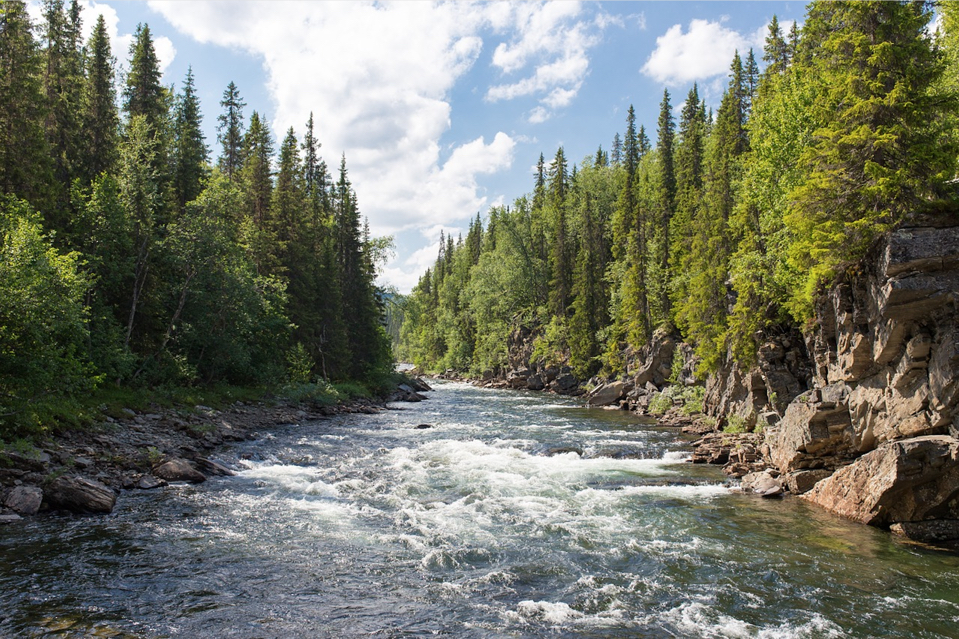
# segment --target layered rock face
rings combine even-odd
[[[817,303],[815,324],[806,336],[806,345],[812,357],[814,390],[800,394],[787,408],[780,424],[766,430],[767,457],[785,475],[813,470],[838,471],[815,485],[804,497],[843,516],[874,525],[959,519],[959,370],[959,219],[943,217],[893,231],[863,263],[861,272],[848,273]],[[951,528],[945,524],[934,526],[898,526],[902,530]]]

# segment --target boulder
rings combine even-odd
[[[34,515],[38,512],[43,499],[43,491],[39,487],[31,486],[15,486],[8,494],[4,502],[4,506],[22,515]]]
[[[0,525],[9,524],[22,520],[21,516],[15,513],[9,513],[7,514],[0,514]]]
[[[51,482],[44,491],[44,499],[53,508],[82,513],[111,513],[116,501],[116,493],[105,485],[97,481],[81,477],[71,476],[61,476]]]
[[[741,488],[743,492],[757,494],[765,498],[769,498],[781,496],[784,492],[783,485],[780,479],[774,476],[768,471],[749,473],[741,478]]]
[[[898,522],[912,522],[930,519],[959,519],[959,440],[945,435],[933,435],[885,443],[818,483],[801,497],[839,515],[870,525],[885,526]]]
[[[606,406],[616,403],[625,396],[626,384],[621,381],[616,381],[596,388],[588,397],[588,406]]]
[[[566,372],[559,375],[554,381],[550,383],[550,389],[560,394],[569,394],[575,390],[578,386],[578,381],[576,377],[570,373]]]
[[[543,375],[537,373],[530,376],[527,380],[527,386],[528,390],[539,391],[543,390],[546,386],[546,382]]]
[[[174,458],[160,464],[153,469],[153,473],[156,477],[171,482],[203,483],[207,478],[186,460],[179,458]]]
[[[196,459],[197,465],[204,473],[219,476],[234,476],[237,474],[234,471],[222,464],[208,458],[200,457]]]

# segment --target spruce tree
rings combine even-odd
[[[162,134],[167,126],[168,112],[167,93],[161,82],[161,74],[149,26],[145,24],[138,24],[130,50],[130,65],[123,93],[123,107],[128,116],[142,115],[146,123],[155,134]]]
[[[243,162],[243,144],[244,138],[242,109],[246,105],[241,98],[235,83],[231,81],[224,92],[220,105],[224,108],[224,112],[218,116],[217,138],[222,147],[219,163],[220,169],[231,181],[235,180]]]
[[[550,266],[551,270],[550,291],[550,316],[565,318],[571,295],[571,254],[571,238],[568,231],[566,204],[569,181],[569,175],[563,147],[559,147],[549,169],[547,192],[548,207],[553,220],[552,227],[553,231],[550,244]]]
[[[48,224],[53,228],[64,230],[69,223],[69,207],[70,185],[78,170],[81,142],[81,128],[80,115],[82,111],[83,65],[80,35],[80,18],[78,5],[74,1],[70,15],[66,13],[63,0],[45,0],[43,6],[45,25],[44,33],[45,49],[44,89],[47,103],[46,134],[53,162],[55,198],[56,202],[53,210],[47,212]]]
[[[660,217],[657,221],[658,251],[658,280],[657,284],[658,320],[669,323],[671,317],[669,292],[671,239],[670,232],[673,217],[675,213],[677,188],[674,161],[674,145],[675,127],[668,90],[664,90],[658,122],[658,137],[657,146],[660,173],[659,200]]]
[[[119,126],[114,79],[114,63],[104,18],[100,14],[87,46],[86,75],[83,96],[82,128],[82,160],[79,172],[82,182],[86,184],[91,183],[100,174],[113,168],[118,156]]]
[[[208,170],[207,166],[209,154],[203,135],[199,101],[195,90],[193,73],[190,67],[184,80],[182,92],[177,96],[174,119],[173,178],[175,195],[180,211],[184,211],[187,204],[197,198],[201,191],[203,182]]]
[[[46,116],[40,53],[32,32],[32,28],[25,3],[18,0],[9,0],[3,3],[0,19],[0,192],[13,194],[28,201],[36,210],[47,210],[50,203],[52,172],[44,124]]]

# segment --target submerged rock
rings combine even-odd
[[[81,477],[61,476],[50,483],[44,492],[44,499],[53,508],[82,513],[111,513],[116,501],[116,493],[105,485],[97,481]]]

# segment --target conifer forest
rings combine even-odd
[[[35,433],[72,400],[103,386],[138,387],[221,383],[248,385],[316,379],[351,380],[374,386],[393,364],[382,316],[381,295],[374,285],[376,263],[390,242],[369,237],[343,156],[332,173],[320,155],[320,142],[311,117],[299,134],[291,129],[279,142],[233,82],[224,89],[215,142],[204,138],[194,76],[189,71],[177,88],[163,86],[151,32],[145,23],[136,30],[126,77],[120,82],[102,15],[87,42],[81,41],[81,11],[77,2],[44,1],[42,24],[32,25],[24,2],[4,1],[0,18],[0,425],[0,439]]]
[[[452,369],[478,375],[507,372],[510,336],[524,330],[533,335],[532,360],[546,366],[569,365],[580,380],[600,373],[612,377],[622,374],[629,359],[661,329],[694,346],[702,375],[729,361],[748,367],[756,358],[757,336],[804,327],[811,318],[815,293],[861,258],[875,240],[910,214],[950,207],[955,201],[957,85],[956,9],[952,3],[939,3],[940,28],[934,29],[932,4],[815,2],[808,6],[805,25],[784,31],[773,18],[762,51],[741,51],[730,61],[728,83],[717,111],[708,110],[695,85],[685,97],[663,93],[657,122],[637,122],[632,107],[610,146],[581,159],[567,157],[562,147],[539,159],[530,193],[475,219],[465,237],[444,239],[433,267],[423,275],[407,302],[398,355],[428,370]]]

